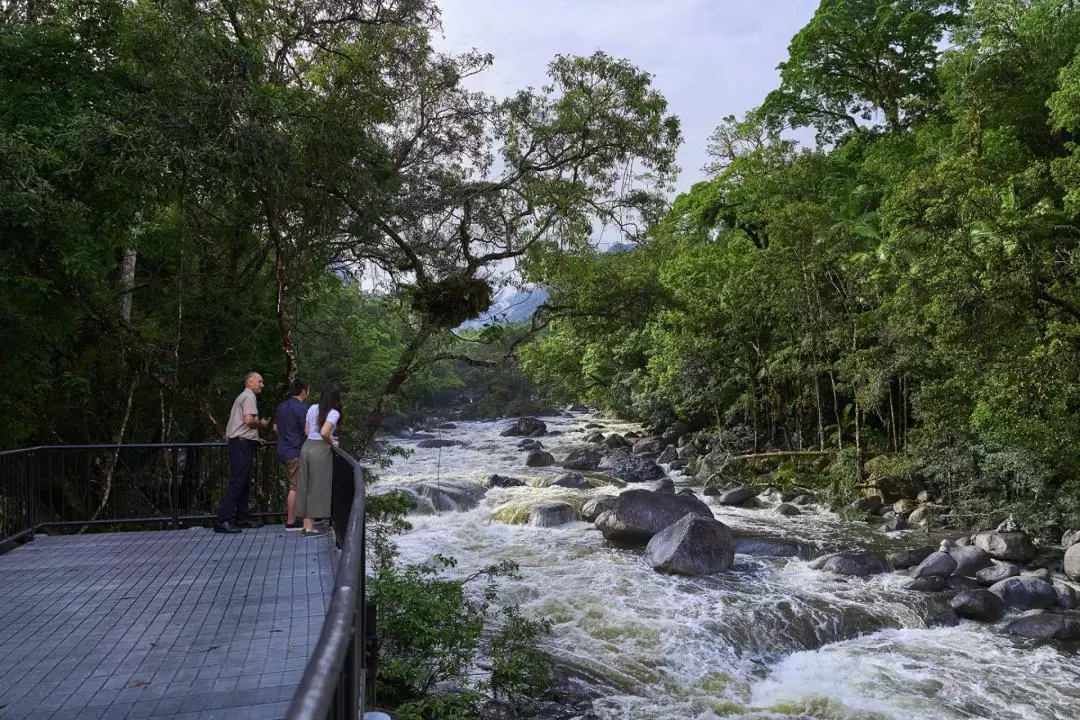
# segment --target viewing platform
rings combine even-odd
[[[283,718],[320,634],[333,588],[333,535],[308,539],[275,524],[233,535],[216,534],[207,528],[53,536],[38,534],[34,541],[0,556],[0,603],[6,619],[0,630],[0,720],[156,718],[162,720],[205,718]]]

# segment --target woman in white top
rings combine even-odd
[[[315,529],[316,519],[329,517],[331,512],[331,493],[333,460],[331,447],[338,444],[335,433],[341,419],[341,402],[340,391],[336,384],[331,383],[324,388],[320,402],[308,409],[305,424],[306,439],[301,448],[299,476],[296,503],[296,516],[303,519],[302,536],[315,537],[328,534],[326,530]]]

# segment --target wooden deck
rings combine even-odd
[[[205,528],[169,531],[43,536],[0,557],[0,720],[43,719],[83,720],[151,718],[166,720],[213,718],[272,720],[283,716],[319,634],[332,589],[334,556],[331,535],[309,539],[276,525],[232,535],[217,534]]]

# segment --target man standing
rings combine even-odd
[[[227,447],[231,471],[231,477],[221,501],[218,517],[213,527],[216,533],[239,533],[242,527],[252,528],[260,526],[249,517],[250,476],[255,448],[259,445],[259,429],[268,427],[270,421],[258,418],[256,397],[263,389],[263,379],[258,372],[247,372],[244,382],[245,389],[234,400],[226,428]]]
[[[300,466],[300,451],[305,439],[304,425],[307,408],[305,403],[309,395],[309,384],[304,380],[298,378],[293,381],[291,388],[291,396],[278,406],[275,413],[274,432],[277,438],[277,455],[284,467],[288,483],[286,531],[295,531],[301,529],[301,524],[296,521],[295,506]]]

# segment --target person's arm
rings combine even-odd
[[[332,434],[335,428],[335,424],[328,418],[323,424],[322,428],[320,430],[320,435],[324,441],[332,445],[337,445],[337,441]]]
[[[266,429],[270,424],[268,420],[258,418],[256,414],[244,414],[244,424],[249,427]]]

